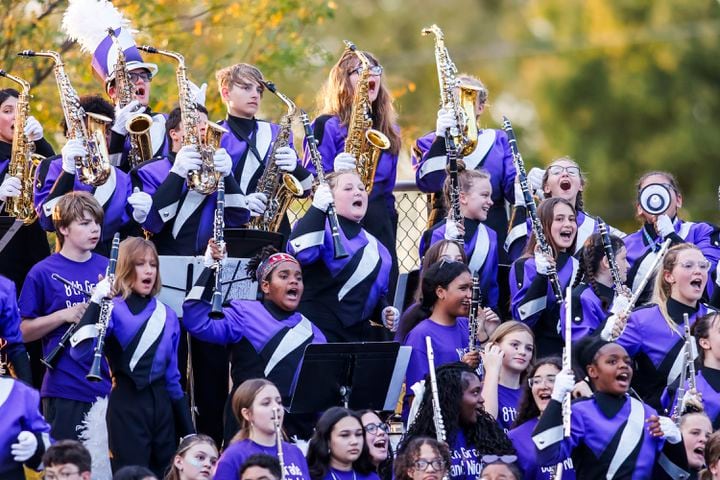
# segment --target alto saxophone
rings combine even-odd
[[[75,157],[76,173],[81,182],[94,186],[99,186],[105,183],[110,175],[112,166],[109,160],[106,132],[108,125],[113,121],[105,116],[85,111],[81,105],[78,95],[65,72],[63,63],[59,53],[52,51],[43,51],[35,52],[28,49],[17,54],[26,57],[48,57],[54,61],[54,72],[60,95],[61,104],[67,127],[67,138],[81,140],[87,153],[85,156]]]
[[[149,115],[142,113],[137,113],[128,119],[125,126],[130,139],[130,149],[128,158],[131,169],[137,166],[141,163],[152,158],[153,151],[150,133],[150,129],[153,123],[153,119]],[[117,104],[121,109],[133,101],[134,94],[135,90],[130,79],[125,56],[124,51],[113,28],[108,28],[108,34],[112,39],[117,49],[118,55],[114,68],[115,87],[117,94]]]
[[[372,191],[375,176],[381,151],[389,148],[391,144],[387,136],[380,131],[372,128],[372,107],[369,96],[370,61],[352,42],[344,40],[346,47],[356,55],[360,62],[362,68],[355,89],[348,131],[345,143],[345,152],[353,155],[356,160],[356,167],[360,177],[368,193]]]
[[[264,171],[258,182],[256,191],[265,195],[268,200],[268,205],[264,213],[260,216],[251,218],[250,228],[263,231],[278,232],[283,218],[293,198],[303,196],[303,187],[297,178],[290,174],[279,170],[276,161],[276,156],[278,148],[288,146],[292,133],[291,127],[293,119],[297,112],[297,107],[289,98],[277,90],[273,82],[264,82],[266,87],[286,104],[287,112],[279,122],[280,130],[275,140]]]
[[[22,221],[27,225],[33,223],[37,218],[37,213],[34,207],[33,199],[35,171],[43,157],[34,153],[35,147],[34,142],[30,141],[23,132],[30,112],[30,84],[24,80],[0,70],[0,75],[20,85],[21,89],[16,108],[16,114],[13,135],[11,159],[8,168],[8,175],[18,178],[21,183],[20,196],[8,198],[5,203],[5,207],[8,214]]]
[[[440,101],[442,108],[448,110],[452,109],[455,113],[455,125],[450,130],[450,134],[458,151],[462,156],[466,156],[473,152],[477,144],[478,132],[475,109],[480,88],[472,85],[462,84],[457,77],[457,68],[450,58],[449,53],[444,43],[444,35],[442,30],[434,24],[422,30],[423,35],[433,34],[435,38],[435,55],[440,91]]]
[[[172,58],[177,61],[176,78],[179,91],[179,102],[184,133],[183,146],[189,145],[195,146],[201,155],[202,165],[200,169],[189,171],[187,177],[187,184],[188,188],[205,195],[210,194],[216,191],[222,174],[216,171],[213,158],[215,151],[219,147],[221,136],[229,131],[213,122],[208,122],[204,138],[200,132],[199,115],[195,99],[191,90],[184,58],[180,53],[166,50],[161,50],[151,46],[139,46],[138,49],[149,53],[162,55]]]

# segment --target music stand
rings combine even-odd
[[[312,413],[321,412],[330,407],[341,405],[353,409],[393,410],[397,402],[409,359],[408,347],[402,347],[396,342],[361,342],[348,343],[310,344],[305,349],[301,368],[289,408],[289,413]]]
[[[251,258],[262,250],[263,247],[270,245],[274,247],[279,251],[285,251],[285,240],[283,235],[279,233],[248,229],[238,228],[226,228],[224,231],[224,239],[227,251],[229,257],[246,258]]]
[[[15,234],[23,224],[22,220],[18,220],[17,218],[9,216],[0,216],[0,253],[15,235]]]

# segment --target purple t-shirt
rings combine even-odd
[[[456,438],[450,448],[451,462],[449,477],[454,480],[474,480],[478,479],[483,467],[481,457],[478,451],[475,447],[468,447],[463,433],[460,429],[456,434]]]
[[[361,474],[353,470],[347,471],[342,471],[332,468],[331,468],[322,480],[379,480],[378,476],[375,472],[371,472],[367,474]]]
[[[231,444],[222,454],[217,465],[217,469],[214,478],[216,480],[238,480],[240,469],[249,456],[256,454],[264,454],[277,457],[277,450],[275,446],[263,446],[249,439],[245,439]],[[306,459],[299,448],[293,444],[282,441],[282,446],[284,461],[284,478],[287,480],[309,480],[310,477]]]
[[[522,388],[514,389],[500,385],[498,385],[498,416],[497,420],[499,425],[504,429],[505,433],[509,431],[515,421],[521,397],[522,392]]]
[[[86,298],[82,293],[52,278],[51,274],[56,273],[71,281],[80,289],[88,291],[93,288],[100,274],[104,275],[108,264],[108,259],[100,255],[93,253],[90,259],[85,262],[76,262],[65,257],[59,253],[55,253],[33,266],[26,278],[18,302],[21,318],[31,319],[45,316],[62,309],[85,302]],[[62,398],[84,402],[94,402],[96,398],[106,396],[110,390],[109,372],[106,363],[103,359],[102,382],[89,382],[85,377],[91,367],[91,359],[81,362],[73,360],[66,349],[59,353],[56,368],[46,371],[41,390],[41,396]],[[55,347],[70,324],[63,324],[42,338],[43,355],[47,355]]]
[[[468,346],[469,340],[469,333],[467,319],[459,316],[454,326],[443,326],[429,319],[423,320],[409,332],[402,345],[413,347],[406,375],[406,384],[408,388],[418,381],[422,380],[428,372],[427,350],[425,336],[431,336],[434,355],[434,362],[436,368],[444,364],[459,361]]]

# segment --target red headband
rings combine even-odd
[[[275,253],[270,256],[259,265],[256,271],[256,277],[259,282],[265,280],[272,272],[277,265],[283,262],[290,262],[299,266],[299,262],[292,255],[285,253]]]

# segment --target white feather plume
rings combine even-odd
[[[79,43],[83,51],[93,53],[102,40],[108,35],[107,29],[112,28],[116,29],[121,27],[126,29],[130,29],[130,23],[110,1],[104,0],[70,0],[69,5],[63,16],[62,29],[71,39]]]
[[[92,462],[92,480],[107,480],[112,478],[112,471],[109,456],[108,435],[106,419],[106,414],[109,400],[105,397],[98,397],[86,415],[81,426],[78,426],[78,437],[91,454]]]

